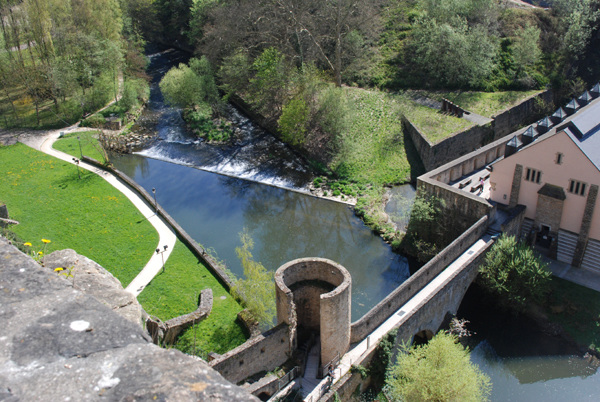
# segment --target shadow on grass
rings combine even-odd
[[[75,164],[68,168],[72,170],[61,176],[51,183],[62,189],[66,189],[71,186],[79,188],[88,187],[94,185],[93,180],[94,182],[95,174],[84,169],[76,166]]]

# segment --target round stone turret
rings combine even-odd
[[[341,357],[348,349],[350,344],[351,302],[351,277],[348,271],[342,266],[330,260],[322,258],[303,258],[288,262],[279,268],[275,274],[278,323],[285,322],[290,326],[291,342],[294,349],[300,344],[308,340],[311,334],[320,335],[321,349],[321,367],[337,357]]]

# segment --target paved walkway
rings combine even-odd
[[[100,176],[126,196],[148,221],[152,224],[159,234],[159,241],[156,247],[164,252],[160,255],[153,251],[150,260],[138,275],[129,285],[125,290],[137,297],[147,285],[163,267],[163,257],[166,262],[175,245],[176,239],[175,233],[157,216],[152,208],[135,192],[111,174],[103,170],[80,161],[79,166]],[[31,133],[23,133],[19,135],[19,141],[33,148],[69,163],[74,164],[72,156],[56,150],[52,148],[52,144],[57,140],[61,132],[67,133],[71,131],[84,131],[75,125],[63,129],[51,131]],[[167,246],[166,252],[164,247]]]
[[[548,263],[549,267],[553,274],[555,276],[560,278],[591,289],[600,292],[600,270],[594,270],[583,268],[576,268],[566,263],[551,259],[544,256],[542,258]]]

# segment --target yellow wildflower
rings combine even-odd
[[[52,242],[50,240],[46,239],[42,239],[42,242],[46,244]]]
[[[25,242],[24,245],[25,246],[31,247],[32,245],[33,244],[29,242]]]
[[[55,272],[59,272],[64,270],[64,268],[60,267],[54,269]]]
[[[38,251],[38,255],[43,255],[43,252],[42,251]]]

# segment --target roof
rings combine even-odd
[[[595,103],[577,113],[573,118],[566,126],[564,130],[573,141],[600,171],[600,103]]]

